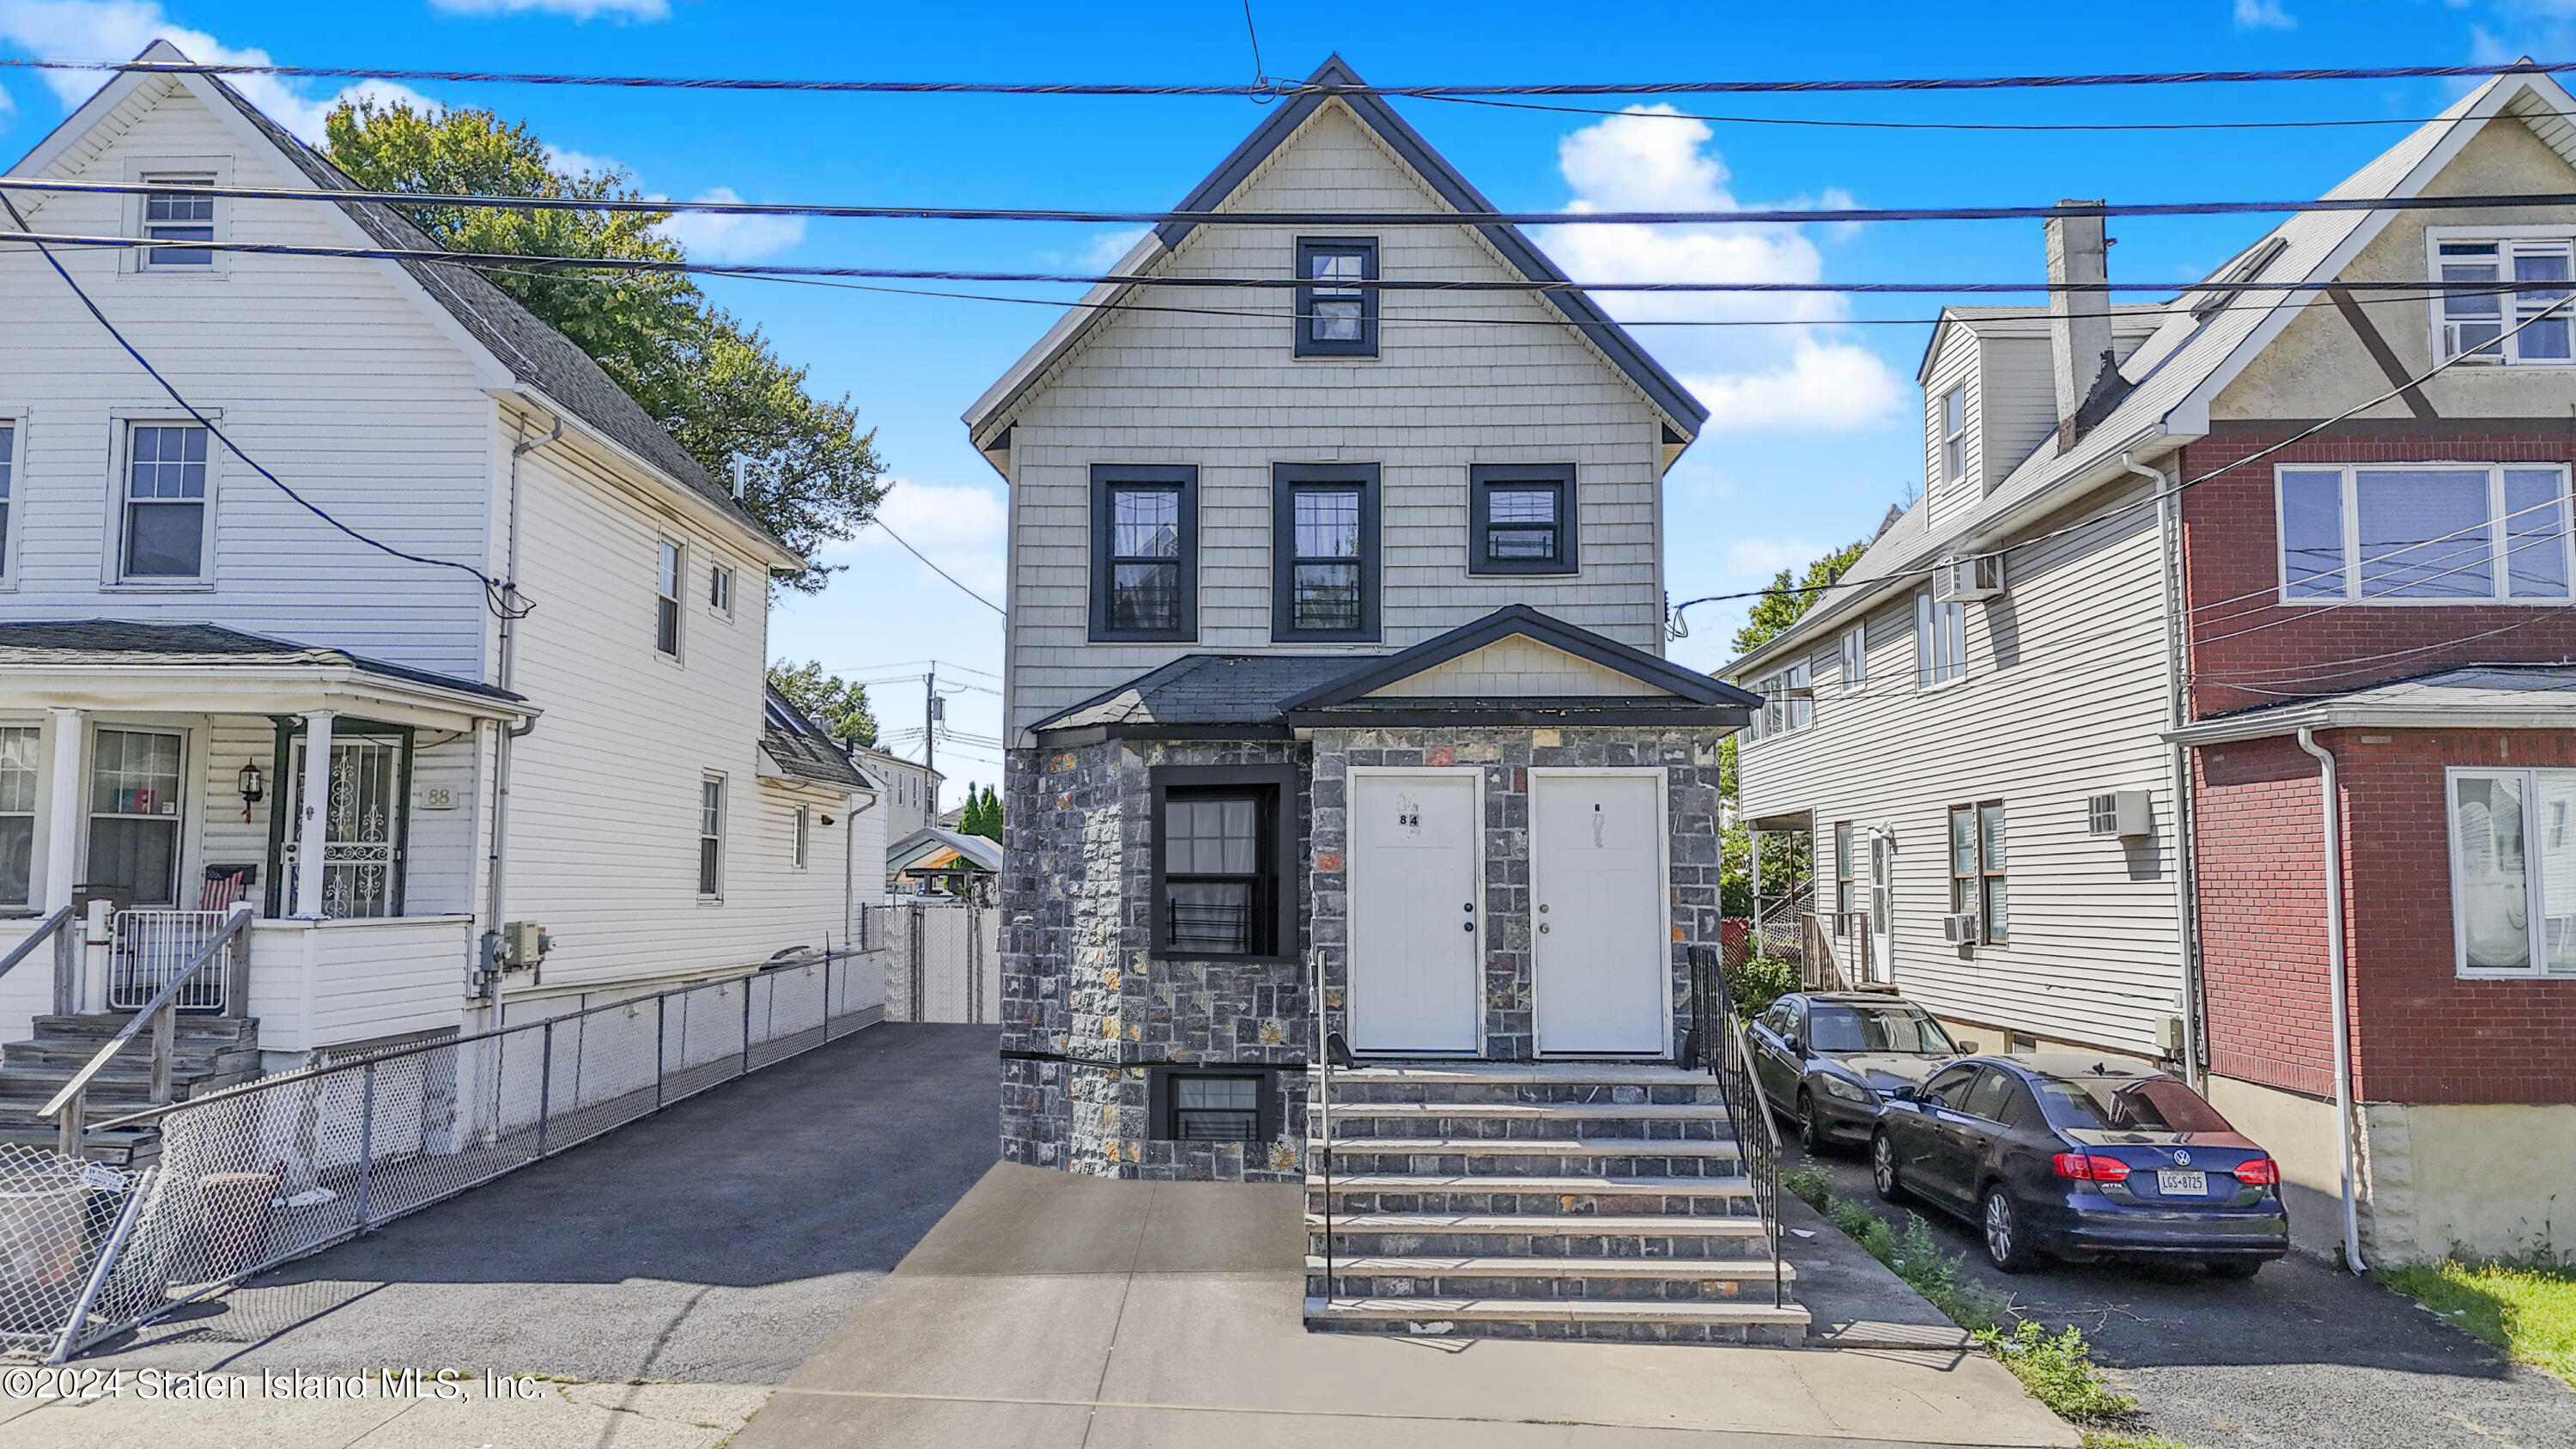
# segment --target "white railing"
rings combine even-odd
[[[113,913],[108,980],[108,1006],[114,1010],[133,1010],[148,1004],[226,928],[230,913],[217,910],[131,909]],[[172,1002],[180,1010],[223,1010],[231,946],[225,946],[226,957],[188,981]]]

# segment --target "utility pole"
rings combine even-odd
[[[931,772],[926,783],[929,822],[935,824],[940,814],[939,795],[939,779],[935,772],[935,741],[937,728],[944,720],[943,702],[936,691],[936,667],[934,663],[925,675],[925,705],[924,762],[926,770]]]

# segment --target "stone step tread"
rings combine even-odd
[[[1600,1085],[1664,1085],[1714,1083],[1716,1079],[1703,1071],[1664,1064],[1568,1061],[1564,1062],[1511,1062],[1334,1067],[1331,1074],[1332,1082],[1449,1084],[1508,1083]],[[1321,1069],[1310,1065],[1309,1075],[1318,1075]]]
[[[1336,1214],[1332,1214],[1330,1226],[1336,1233],[1489,1234],[1524,1236],[1700,1236],[1759,1237],[1765,1233],[1760,1220],[1752,1217],[1708,1216],[1400,1213]],[[1309,1211],[1304,1222],[1310,1232],[1326,1227],[1324,1215]]]
[[[1337,1101],[1329,1105],[1333,1116],[1374,1117],[1429,1117],[1530,1119],[1665,1120],[1725,1120],[1729,1113],[1722,1103],[1634,1104],[1604,1103],[1461,1103]]]
[[[1751,1193],[1750,1181],[1743,1177],[1531,1177],[1434,1174],[1372,1174],[1333,1175],[1330,1188],[1336,1192],[1398,1193],[1412,1191],[1554,1193],[1594,1196],[1745,1196]],[[1309,1189],[1322,1190],[1324,1180],[1318,1175],[1308,1175]]]
[[[1774,1265],[1767,1259],[1577,1258],[1569,1259],[1433,1256],[1335,1256],[1329,1270],[1336,1276],[1493,1277],[1575,1279],[1593,1278],[1700,1279],[1728,1278],[1769,1281]],[[1326,1258],[1310,1253],[1305,1261],[1309,1273],[1327,1272]],[[1781,1281],[1795,1281],[1795,1266],[1784,1262],[1778,1266]]]
[[[1726,1300],[1663,1301],[1659,1300],[1539,1300],[1412,1298],[1306,1298],[1305,1315],[1310,1318],[1435,1322],[1446,1320],[1522,1322],[1554,1320],[1581,1322],[1641,1322],[1675,1324],[1749,1324],[1805,1326],[1812,1320],[1807,1308],[1797,1305],[1774,1306]]]
[[[1735,1157],[1741,1153],[1734,1139],[1571,1138],[1503,1139],[1429,1137],[1357,1138],[1335,1137],[1329,1145],[1337,1152],[1447,1156],[1516,1155],[1631,1157]],[[1324,1141],[1309,1137],[1309,1150],[1322,1150]]]

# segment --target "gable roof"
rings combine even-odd
[[[820,784],[856,789],[876,788],[828,733],[774,686],[766,686],[761,747],[785,775]]]
[[[899,871],[914,868],[923,861],[944,851],[962,860],[971,867],[988,873],[999,871],[1003,863],[1000,844],[986,837],[963,833],[935,825],[918,828],[888,848],[889,870]]]
[[[1342,105],[1423,180],[1453,211],[1492,212],[1498,209],[1378,95],[1337,93],[1308,89],[1274,105],[1264,120],[1174,210],[1215,211],[1318,110],[1328,105]],[[1584,292],[1562,288],[1543,293],[1544,298],[1647,397],[1682,444],[1694,439],[1707,418],[1706,408]],[[979,435],[1009,409],[1038,377],[1108,316],[1134,285],[1110,280],[1096,285],[962,415],[972,435]],[[1561,284],[1569,280],[1515,225],[1478,223],[1473,229],[1525,280]],[[1112,276],[1139,276],[1154,262],[1175,252],[1198,223],[1170,220],[1156,227],[1113,267]],[[1336,52],[1305,80],[1308,87],[1359,86],[1366,84]]]
[[[1514,604],[1406,649],[1372,660],[1281,704],[1281,711],[1291,724],[1319,724],[1338,717],[1389,712],[1415,715],[1433,710],[1454,716],[1627,715],[1639,712],[1708,714],[1706,722],[1741,725],[1762,700],[1749,692],[1521,604]],[[1514,636],[1527,638],[1648,685],[1663,697],[1611,696],[1439,700],[1378,694],[1392,685]]]
[[[1984,548],[2038,515],[2064,506],[2085,491],[2126,475],[2125,458],[2146,463],[2208,433],[2210,404],[2397,215],[2388,209],[2298,212],[2228,260],[2207,280],[2163,303],[2161,324],[2119,366],[2131,388],[2118,404],[2062,455],[2046,442],[1975,504],[1935,523],[1920,499],[1843,576],[1844,584],[1780,634],[1723,667],[1725,675],[1758,667],[1869,609],[1943,557]],[[2576,98],[2545,73],[2514,73],[2494,76],[2324,194],[2329,199],[2396,199],[2416,196],[2491,121],[2501,116],[2521,122],[2572,167],[2576,162]],[[2259,280],[2313,284],[2305,289],[2238,295],[2231,306],[2194,312],[2203,297],[2251,277],[2230,276],[2241,264],[2264,255]]]
[[[382,264],[399,268],[432,303],[520,384],[542,395],[592,430],[691,493],[789,559],[795,552],[749,512],[582,349],[467,264],[403,259]],[[165,79],[182,87],[219,116],[232,113],[273,150],[282,168],[321,190],[350,191],[361,189],[348,175],[251,103],[219,76],[202,73],[121,71],[12,169],[39,169],[140,86]],[[440,251],[443,247],[383,203],[331,202],[377,249]],[[138,62],[185,65],[190,59],[168,41],[156,41],[137,57]]]

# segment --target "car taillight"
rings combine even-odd
[[[2057,1176],[2078,1181],[2123,1182],[2132,1174],[2128,1163],[2115,1158],[2079,1152],[2066,1152],[2053,1155],[2053,1166]]]
[[[2266,1157],[2246,1161],[2236,1166],[2232,1172],[2242,1184],[2261,1186],[2276,1186],[2280,1180],[2277,1161]]]

